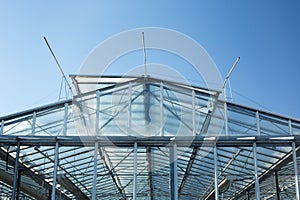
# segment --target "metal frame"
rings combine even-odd
[[[6,165],[0,165],[0,170],[4,171],[6,179],[0,181],[11,186],[13,200],[17,195],[18,172],[22,169],[22,181],[28,181],[29,189],[20,186],[21,192],[30,193],[30,186],[40,187],[41,195],[54,199],[58,195],[65,199],[79,198],[86,199],[218,199],[220,194],[225,199],[254,198],[258,199],[267,193],[275,197],[288,198],[281,191],[284,182],[289,195],[295,195],[295,199],[299,199],[299,179],[298,175],[300,147],[300,120],[235,104],[218,99],[219,92],[149,77],[125,77],[123,81],[110,82],[105,80],[115,78],[120,81],[120,77],[101,77],[104,81],[97,82],[97,77],[93,77],[90,82],[82,82],[79,76],[73,76],[80,94],[74,97],[76,101],[68,100],[40,107],[0,118],[1,123],[0,136],[0,160]],[[95,119],[97,123],[92,123],[94,135],[80,135],[73,126],[82,116],[71,116],[74,104],[81,101],[88,102],[83,109],[90,111],[84,116],[86,120]],[[152,105],[157,104],[159,108],[156,112],[159,130],[157,134],[141,138],[142,132],[137,134],[134,126],[135,120],[144,120],[151,124],[150,114]],[[107,127],[113,126],[114,119],[120,115],[126,110],[127,131],[106,133]],[[125,104],[108,106],[109,100],[114,94],[126,99]],[[96,90],[85,92],[80,89],[80,84],[97,84]],[[171,135],[178,123],[186,135]],[[220,120],[224,126],[219,129],[214,120]],[[111,114],[111,110],[119,105],[117,113]],[[276,171],[276,184],[270,184]],[[243,121],[238,115],[246,117],[250,121]],[[181,95],[189,98],[184,99],[176,98]],[[57,173],[59,168],[64,174]],[[55,187],[59,183],[61,187]],[[212,108],[206,105],[211,104]]]

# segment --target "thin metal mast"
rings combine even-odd
[[[66,78],[66,77],[56,57],[53,51],[52,50],[52,49],[45,36],[44,39],[54,59],[59,69],[62,74],[63,78],[68,86],[68,88],[71,92],[73,96],[74,95],[73,90],[72,90],[70,85]]]
[[[240,57],[238,57],[231,68],[227,75],[225,79],[222,87],[224,98],[226,101],[226,85],[227,81],[229,78],[232,72],[236,66],[240,59]]]
[[[147,75],[146,62],[146,52],[145,45],[144,32],[142,32],[142,39],[143,45],[144,59],[144,77],[148,76]]]

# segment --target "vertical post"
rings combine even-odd
[[[174,149],[174,195],[175,195],[174,199],[177,200],[178,200],[178,182],[177,178],[178,180],[177,165],[177,145],[175,142],[173,147]]]
[[[36,112],[33,112],[32,126],[31,128],[32,132],[31,130],[31,135],[34,136],[35,135],[35,131],[36,117]]]
[[[296,196],[296,200],[300,200],[299,191],[298,173],[297,157],[296,152],[295,142],[292,142],[292,148],[293,156],[294,170],[295,184]]]
[[[170,147],[169,159],[170,161],[170,188],[171,200],[178,200],[178,191],[177,170],[177,145],[175,142],[172,147]]]
[[[289,127],[289,131],[290,135],[293,135],[292,124],[290,119],[288,122]]]
[[[10,199],[15,200],[16,198],[17,184],[19,173],[18,175],[19,170],[18,168],[19,164],[19,160],[20,146],[20,141],[18,141],[17,145],[16,154],[15,161],[14,174],[13,185],[12,198]]]
[[[152,200],[153,198],[153,190],[152,171],[153,167],[151,152],[152,151],[150,146],[147,146],[146,149],[146,154],[148,166],[147,168],[148,172],[148,178],[149,192],[148,194],[149,200]]]
[[[96,105],[96,115],[95,134],[97,136],[99,131],[99,127],[100,113],[99,114],[100,108],[100,93],[97,89],[96,94],[96,102],[97,100]]]
[[[218,167],[217,152],[217,147],[215,143],[214,152],[214,178],[215,182],[214,180],[215,184],[215,200],[216,200],[220,199],[218,197],[219,192],[218,183]]]
[[[132,90],[132,86],[131,82],[129,82],[129,86],[128,97],[128,108],[127,113],[128,111],[127,115],[128,113],[128,135],[131,135],[131,121],[132,115],[131,110],[131,106]]]
[[[228,121],[227,108],[226,97],[225,95],[224,109],[224,114],[225,128],[225,135],[228,136],[229,132],[228,125]]]
[[[54,166],[53,174],[53,178],[52,191],[51,200],[55,200],[56,198],[56,190],[57,174],[58,168],[59,152],[59,146],[58,142],[56,142],[55,151]]]
[[[195,135],[196,131],[196,129],[195,124],[196,126],[195,119],[195,92],[196,91],[192,90],[192,134]]]
[[[97,188],[96,189],[97,177],[97,169],[98,153],[98,143],[96,140],[95,144],[94,155],[94,165],[93,180],[92,198],[92,200],[96,200]]]
[[[256,142],[253,142],[253,155],[254,163],[255,179],[255,192],[256,200],[260,200],[260,193],[259,182],[258,173],[257,158],[257,149]]]
[[[163,102],[163,84],[161,81],[160,86],[160,136],[164,136],[164,117]]]
[[[257,131],[257,135],[260,136],[261,135],[260,122],[259,113],[260,112],[256,111],[256,117]]]
[[[277,200],[280,200],[280,191],[278,177],[278,171],[276,171],[274,172],[275,178],[276,190],[276,194]]]
[[[67,132],[67,127],[68,113],[68,105],[66,102],[64,105],[64,122],[63,131],[63,135],[66,136]]]
[[[0,135],[3,135],[4,131],[4,120],[1,121]]]
[[[134,170],[133,185],[133,200],[136,200],[137,194],[137,142],[135,142],[134,145]]]
[[[21,179],[21,174],[22,170],[19,170],[18,173],[17,183],[16,196],[16,200],[19,200],[20,187]]]

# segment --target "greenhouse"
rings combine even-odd
[[[161,200],[165,199],[178,200],[210,200],[295,199],[299,200],[300,134],[300,120],[237,104],[220,98],[221,92],[179,82],[164,80],[150,76],[114,76],[70,75],[76,92],[72,98],[5,116],[0,116],[0,199],[36,199],[40,200],[69,199],[84,199]]]

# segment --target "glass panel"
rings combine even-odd
[[[280,118],[274,117],[265,114],[261,114],[259,115],[260,119],[260,123],[261,135],[275,136],[278,135],[290,135],[289,130],[288,121]]]
[[[300,122],[294,122],[293,120],[292,125],[292,131],[294,135],[300,135]]]
[[[254,111],[249,110],[245,109],[232,105],[229,104],[227,113],[228,115],[228,123],[229,135],[234,136],[252,136],[257,135],[256,115]]]

